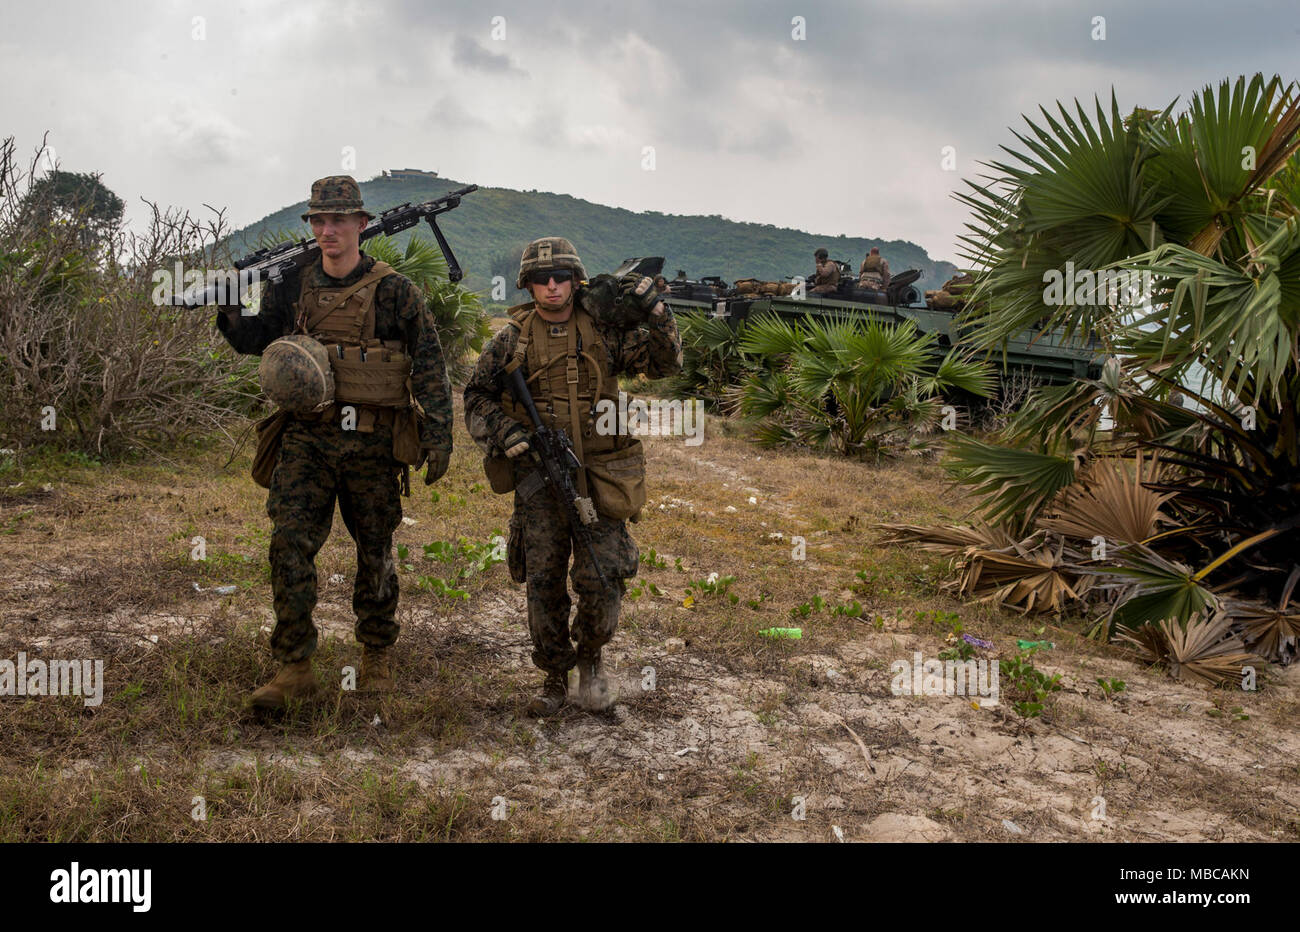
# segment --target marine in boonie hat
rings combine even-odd
[[[358,184],[352,176],[342,175],[322,178],[313,183],[308,211],[301,217],[305,222],[310,216],[329,213],[348,214],[358,213],[364,215],[369,220],[375,216],[365,209]]]

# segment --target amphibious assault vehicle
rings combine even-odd
[[[760,282],[748,278],[731,285],[716,276],[690,280],[682,276],[668,282],[671,292],[664,298],[675,313],[701,313],[727,320],[733,327],[750,318],[770,314],[793,319],[814,318],[850,318],[897,324],[911,321],[919,332],[937,334],[935,351],[943,353],[964,342],[958,326],[956,309],[930,308],[913,285],[923,275],[919,269],[906,270],[892,276],[888,288],[880,290],[860,288],[851,267],[840,261],[841,279],[836,293],[817,296],[806,290],[801,298],[791,276],[786,282]],[[1061,329],[1041,334],[1027,329],[1008,343],[1005,354],[991,353],[988,360],[1001,367],[1004,375],[1029,374],[1046,383],[1065,382],[1077,377],[1098,377],[1104,359],[1096,339],[1066,338]],[[663,257],[627,260],[623,265],[654,276],[663,266]]]

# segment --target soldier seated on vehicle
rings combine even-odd
[[[890,274],[888,262],[880,255],[878,247],[872,247],[861,265],[858,283],[859,287],[883,291],[888,288],[890,281]]]
[[[828,251],[824,248],[820,248],[815,252],[816,270],[814,285],[810,290],[811,294],[825,295],[837,293],[840,278],[840,271],[837,263],[830,261]]]
[[[669,284],[664,276],[661,274],[655,277],[654,284],[655,289],[662,295],[671,294],[672,290]]]

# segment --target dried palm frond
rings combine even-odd
[[[1273,607],[1264,603],[1235,599],[1225,599],[1223,609],[1241,627],[1245,644],[1253,651],[1264,659],[1286,665],[1294,661],[1300,650],[1300,610]]]
[[[1052,516],[1038,520],[1038,525],[1073,537],[1092,539],[1097,536],[1122,543],[1135,543],[1145,540],[1157,532],[1157,523],[1167,518],[1160,512],[1160,504],[1172,497],[1171,493],[1160,494],[1145,487],[1144,483],[1161,481],[1162,476],[1157,457],[1152,457],[1145,470],[1140,451],[1135,461],[1114,457],[1104,457],[1093,462],[1075,483],[1061,490],[1050,509]]]
[[[1001,529],[984,525],[931,527],[896,524],[879,524],[873,526],[888,533],[881,543],[914,543],[924,549],[945,553],[956,558],[960,579],[947,585],[961,596],[988,601],[1024,612],[1043,611],[1059,613],[1068,599],[1078,599],[1093,586],[1091,575],[1077,573],[1073,567],[1084,559],[1082,552],[1068,546],[1063,538],[1040,531],[1018,541]]]
[[[1231,632],[1231,616],[1221,611],[1208,620],[1198,614],[1183,625],[1173,617],[1121,634],[1119,639],[1134,644],[1144,659],[1166,664],[1173,678],[1215,685],[1240,678],[1243,666],[1258,662],[1262,659],[1247,651],[1241,638]]]
[[[1014,546],[1015,553],[982,549],[968,551],[960,579],[956,587],[961,596],[986,601],[1027,613],[1033,611],[1059,613],[1068,599],[1079,599],[1081,594],[1076,587],[1078,579],[1067,571],[1063,558],[1065,546],[1062,540],[1054,551],[1044,544],[1034,551],[1024,546],[1031,538]]]
[[[961,555],[971,548],[981,548],[996,550],[1015,547],[1016,541],[1003,530],[982,525],[968,526],[923,526],[903,524],[874,524],[872,529],[886,532],[886,536],[880,540],[879,544],[914,543],[923,549]]]

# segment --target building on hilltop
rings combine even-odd
[[[382,177],[398,179],[417,179],[438,178],[438,172],[409,168],[402,169],[384,170]]]

